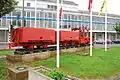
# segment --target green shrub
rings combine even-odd
[[[54,69],[56,70],[52,70],[52,71],[48,73],[48,76],[55,80],[66,80],[66,77],[67,75],[58,69]]]

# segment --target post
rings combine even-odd
[[[35,0],[35,27],[36,29],[36,25],[37,21],[36,23],[37,19],[36,21],[37,14],[37,10],[36,12],[37,8],[37,4],[36,6],[37,1]]]
[[[81,13],[81,29],[82,27],[82,11]]]
[[[90,56],[92,56],[92,9],[91,7],[90,16]]]
[[[59,68],[60,64],[59,55],[59,0],[57,0],[57,54],[56,58],[57,56],[56,60],[57,58],[57,62],[56,65],[57,63],[56,67]]]
[[[105,17],[105,51],[107,51],[107,12],[106,10]]]
[[[106,0],[106,4],[105,15],[105,51],[107,51],[107,0]]]
[[[22,26],[26,26],[25,25],[24,19],[25,21],[24,16],[24,0],[23,1],[23,5],[22,16]]]

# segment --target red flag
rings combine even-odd
[[[63,18],[62,17],[62,6],[63,0],[61,0],[60,4],[60,8],[59,19]]]
[[[88,10],[90,13],[91,9],[93,0],[89,0]]]
[[[62,17],[62,7],[60,8],[59,19],[63,18]]]

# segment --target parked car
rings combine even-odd
[[[113,43],[120,44],[120,39],[117,39],[112,41]]]
[[[95,40],[95,43],[98,44],[104,44],[106,42],[104,40],[100,39],[99,40]]]
[[[101,39],[97,40],[94,42],[97,44],[105,44],[105,40]],[[112,40],[108,39],[107,42],[107,44],[112,44]]]
[[[108,39],[107,42],[108,44],[112,44],[113,43],[112,40]]]

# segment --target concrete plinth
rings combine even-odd
[[[20,62],[32,62],[33,61],[46,59],[51,57],[56,56],[56,51],[46,51],[48,52],[43,52],[30,54],[20,55],[8,54],[6,57],[7,60],[13,63]],[[81,48],[76,48],[64,49],[60,50],[60,54],[67,54],[65,53],[70,54],[74,54],[76,52],[81,52],[89,49],[89,47],[79,47]]]
[[[23,70],[19,70],[16,68],[8,68],[8,73],[7,80],[28,80],[28,76],[29,72],[28,74],[29,71],[27,67]]]

